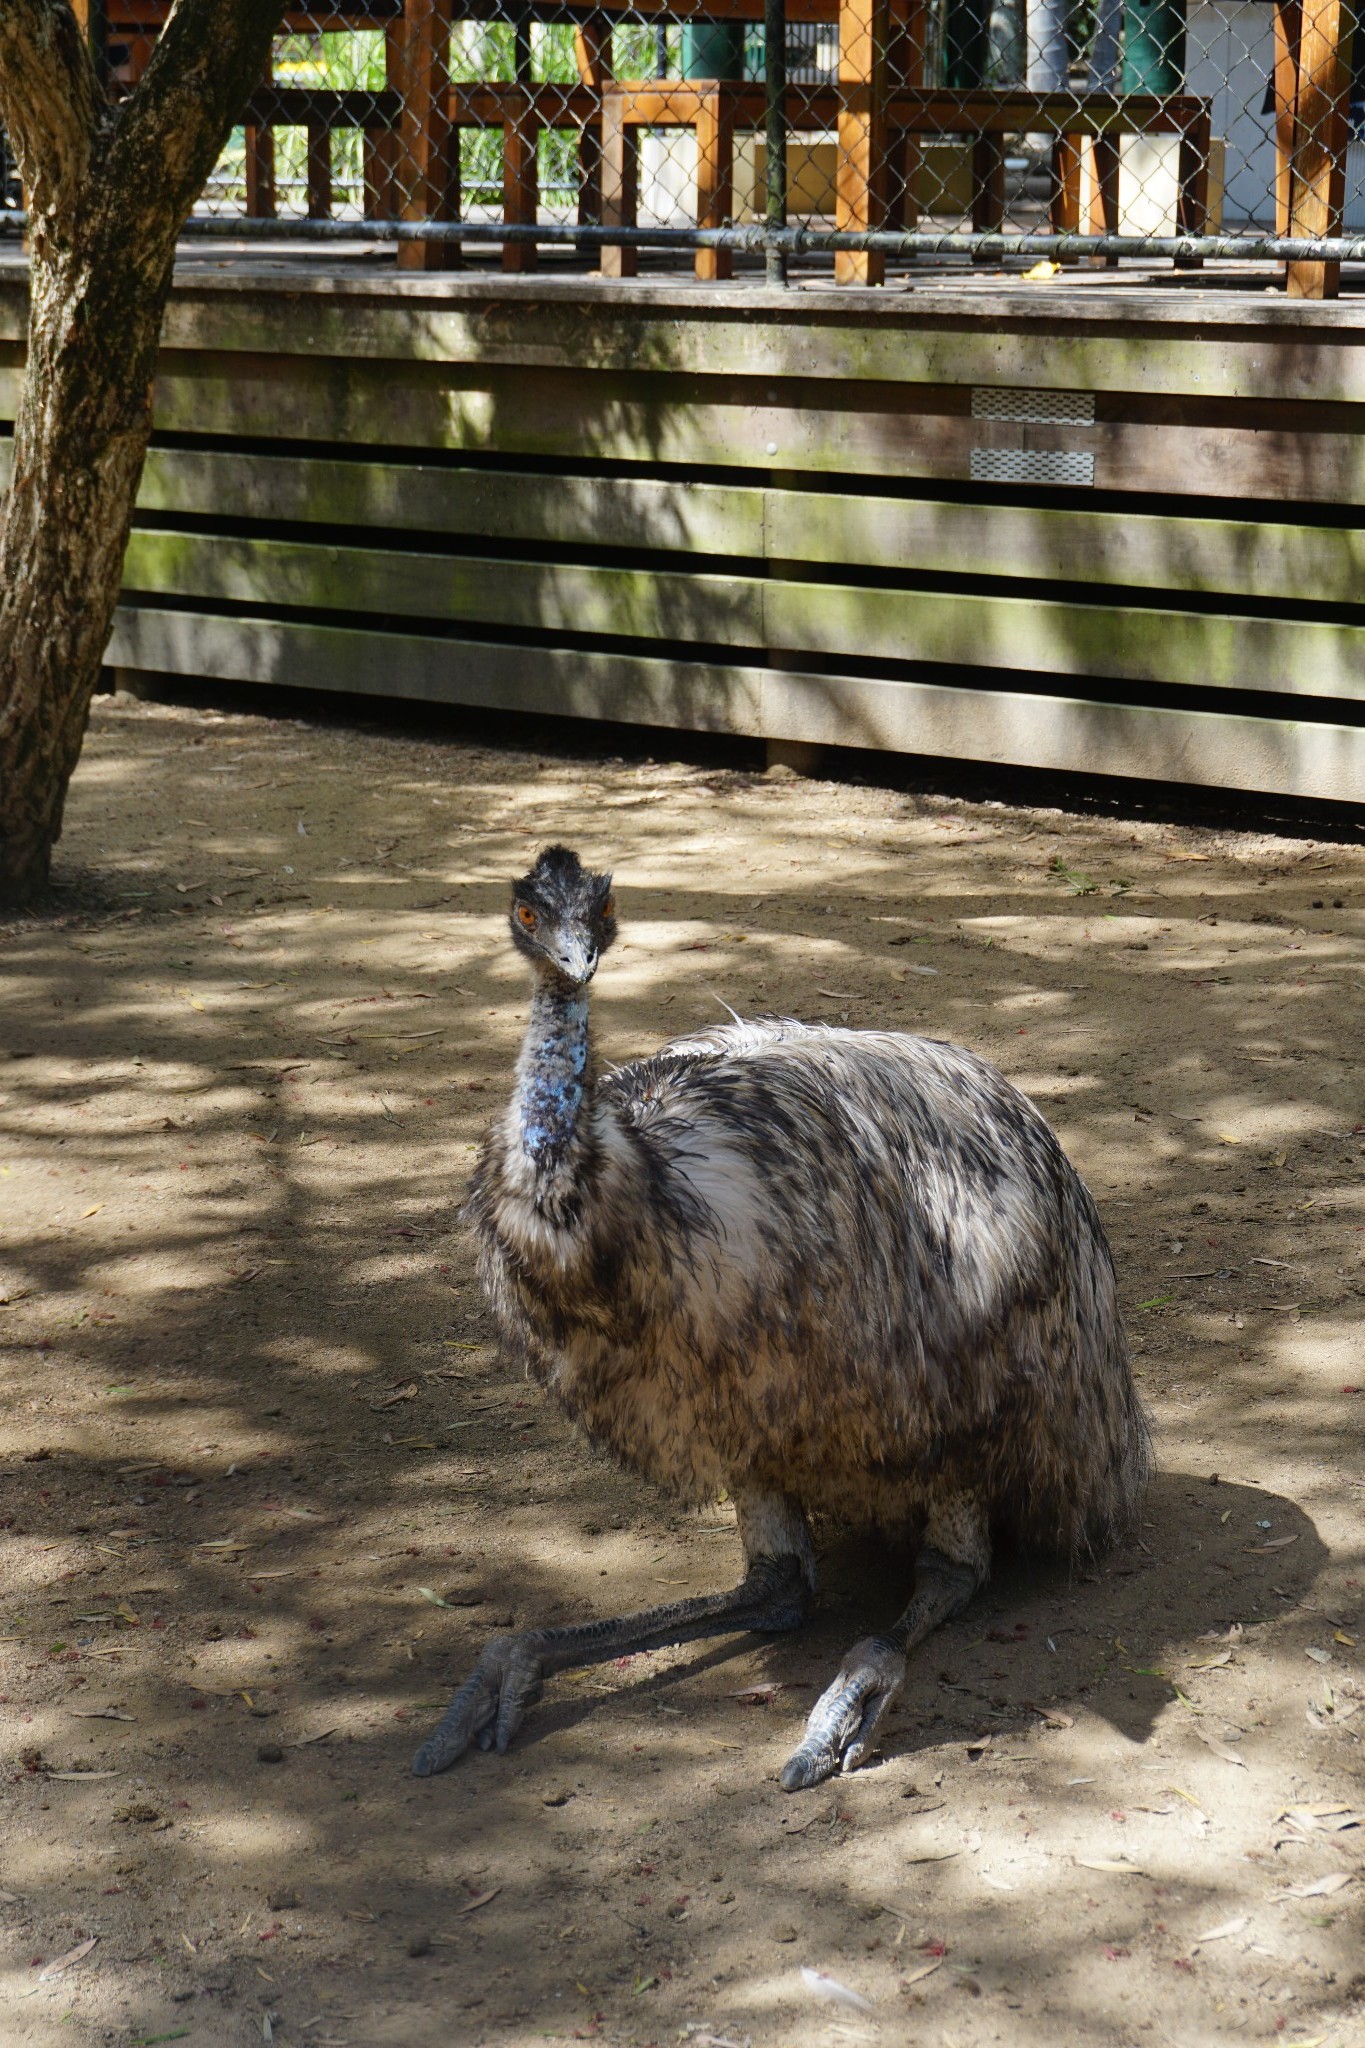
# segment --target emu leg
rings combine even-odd
[[[494,1639],[484,1650],[473,1673],[456,1692],[444,1718],[413,1759],[412,1773],[424,1777],[447,1769],[475,1740],[480,1748],[506,1751],[529,1706],[540,1697],[545,1677],[568,1668],[603,1662],[613,1657],[734,1632],[787,1630],[799,1626],[810,1608],[810,1576],[801,1556],[786,1554],[750,1556],[744,1581],[730,1592],[666,1604],[631,1615],[570,1626],[527,1631]]]
[[[953,1556],[930,1544],[920,1551],[916,1561],[913,1598],[890,1632],[860,1641],[845,1657],[837,1676],[812,1709],[803,1741],[782,1769],[780,1782],[787,1791],[810,1788],[838,1770],[850,1772],[867,1756],[875,1730],[905,1681],[907,1652],[967,1605],[987,1574],[988,1548],[984,1526],[972,1510],[962,1515],[931,1519],[928,1533],[952,1540]]]

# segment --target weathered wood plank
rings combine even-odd
[[[576,636],[607,635],[756,647],[764,645],[763,580],[756,578],[482,559],[292,542],[141,530],[131,536],[124,568],[124,590],[271,607],[295,607],[491,625],[505,630],[530,629]]]
[[[161,430],[264,441],[286,438],[314,443],[474,452],[578,462],[599,460],[659,464],[968,481],[973,450],[1027,446],[1081,450],[1094,456],[1094,488],[1308,503],[1358,503],[1365,497],[1365,434],[1102,420],[1094,426],[1031,427],[922,410],[915,404],[822,405],[819,386],[791,391],[792,403],[756,402],[749,386],[724,381],[481,371],[415,363],[398,379],[374,364],[171,357],[157,386]],[[17,390],[0,369],[0,418],[5,417]],[[966,392],[921,394],[963,408]]]
[[[697,294],[672,312],[637,299],[633,290],[612,297],[521,284],[517,299],[498,294],[485,279],[463,285],[423,280],[424,296],[401,296],[391,281],[323,292],[278,277],[222,290],[195,279],[181,282],[168,309],[164,338],[170,351],[266,354],[394,363],[463,363],[538,368],[899,383],[945,383],[1355,403],[1365,402],[1365,352],[1360,349],[1360,314],[1333,325],[1318,308],[1316,321],[1268,323],[1248,309],[1202,301],[1181,319],[1148,317],[1132,305],[1073,297],[1062,308],[954,294],[828,300],[806,292],[782,315],[750,294]],[[0,341],[20,341],[24,332],[25,294],[18,280],[0,279]]]
[[[1109,603],[1062,603],[1035,596],[986,596],[940,591],[870,591],[829,584],[771,582],[765,586],[765,645],[797,655],[950,664],[1122,682],[1171,684],[1200,690],[1247,690],[1365,700],[1365,628]]]
[[[161,449],[150,451],[138,503],[143,512],[345,526],[375,531],[440,533],[537,546],[627,548],[742,557],[794,563],[958,575],[965,569],[1002,578],[1128,586],[1147,595],[1167,591],[1356,605],[1365,586],[1365,528],[1054,509],[613,477],[547,475],[207,450]],[[0,489],[9,479],[10,444],[0,439]]]
[[[283,541],[140,531],[131,536],[125,571],[125,590],[218,602],[383,615],[584,637],[605,636],[774,650],[795,656],[942,664],[1215,690],[1244,690],[1365,700],[1365,627],[1169,610],[1156,606],[1062,603],[1037,595],[988,595],[928,588],[887,590],[753,577],[482,559]]]
[[[892,750],[916,754],[1356,801],[1365,782],[1365,729],[905,682],[884,682],[613,654],[593,654],[245,619],[223,619],[124,607],[117,616],[108,659],[118,667],[155,674],[204,676],[460,704]]]
[[[1118,513],[771,489],[766,495],[766,546],[770,562],[817,563],[923,574],[973,574],[1063,582],[1095,582],[1156,596],[1162,590],[1357,605],[1365,588],[1365,530],[1269,521],[1192,518],[1132,511]]]
[[[345,526],[375,531],[442,533],[532,545],[650,549],[770,560],[929,574],[979,573],[1014,579],[1106,584],[1155,594],[1163,590],[1356,605],[1365,589],[1365,528],[984,504],[618,477],[565,476],[249,453],[161,448],[150,451],[138,502],[143,512]],[[10,447],[0,439],[0,489],[9,477]]]
[[[535,476],[520,472],[245,453],[232,450],[160,449],[150,450],[138,503],[142,511],[356,527],[373,532],[428,532],[547,545],[677,549],[700,554],[759,556],[763,548],[764,497],[760,488],[631,477]]]

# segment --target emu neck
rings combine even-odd
[[[530,1023],[520,1059],[515,1103],[521,1148],[540,1176],[550,1177],[571,1159],[591,1083],[588,998],[582,993],[567,994],[542,984],[534,994]]]

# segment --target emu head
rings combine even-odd
[[[576,853],[560,844],[542,851],[529,873],[513,884],[509,924],[513,942],[539,977],[568,988],[581,988],[591,980],[600,958],[617,936],[611,874],[595,875],[584,869]]]

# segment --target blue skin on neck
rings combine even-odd
[[[536,1163],[562,1154],[574,1134],[584,1095],[584,1081],[588,1052],[588,1001],[585,995],[565,995],[543,988],[536,993],[527,1043],[527,1064],[519,1096],[520,1129],[524,1150]]]

